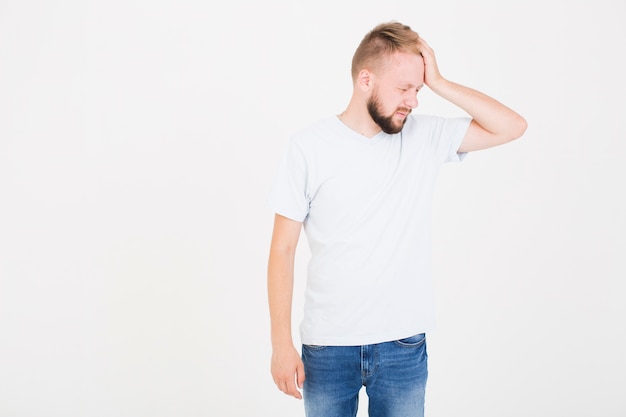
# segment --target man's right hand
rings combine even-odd
[[[302,389],[305,378],[304,370],[304,366],[299,354],[293,345],[282,347],[274,347],[272,355],[271,366],[271,371],[273,379],[278,388],[284,393],[298,399],[302,399],[302,395],[300,391]]]

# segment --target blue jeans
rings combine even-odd
[[[428,374],[427,365],[426,339],[423,333],[408,338],[390,342],[360,346],[320,346],[302,345],[302,354],[305,370],[305,381],[303,391],[304,404],[307,417],[353,417],[357,414],[359,390],[365,385],[369,403],[369,417],[424,417],[424,408],[425,388]]]

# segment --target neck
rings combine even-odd
[[[373,137],[379,133],[381,129],[372,119],[367,110],[367,107],[365,103],[356,103],[354,99],[352,99],[348,106],[338,117],[346,126],[357,133],[369,138]]]

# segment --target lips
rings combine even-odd
[[[396,113],[396,114],[403,118],[407,117],[410,112],[403,112],[399,111],[397,112]]]
[[[409,115],[411,113],[411,109],[405,108],[401,108],[397,110],[396,114],[400,115],[401,117],[405,117]]]

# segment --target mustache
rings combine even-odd
[[[412,109],[407,107],[400,107],[397,109],[397,113],[398,112],[409,114],[412,112]]]

